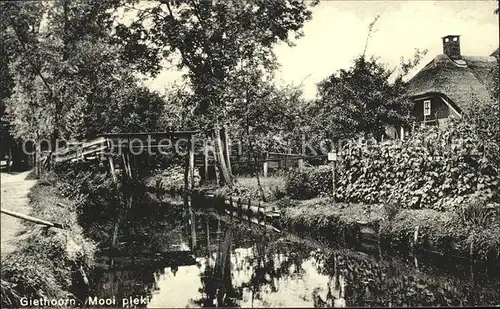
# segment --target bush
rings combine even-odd
[[[373,204],[391,202],[396,202],[406,208],[430,208],[438,210],[453,209],[472,202],[490,203],[499,199],[498,154],[492,143],[478,143],[482,139],[464,128],[467,124],[461,122],[451,121],[446,128],[427,128],[416,132],[408,139],[403,142],[397,141],[376,145],[362,145],[353,143],[341,153],[341,159],[336,168],[336,200],[340,202]],[[332,189],[330,168],[325,166],[291,172],[287,180],[287,193],[298,199],[304,199],[331,194]]]
[[[288,195],[296,199],[310,199],[316,197],[322,197],[332,193],[332,172],[330,167],[326,166],[321,166],[319,167],[307,167],[300,170],[293,170],[288,174],[285,189]]]
[[[160,169],[155,172],[152,177],[146,178],[145,183],[146,187],[155,189],[157,193],[166,193],[174,195],[181,193],[184,189],[184,168],[181,166],[173,166],[175,167],[164,169]]]

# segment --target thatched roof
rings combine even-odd
[[[499,48],[498,48],[489,56],[493,56],[498,58],[500,54]]]
[[[474,98],[481,102],[491,100],[490,90],[488,90],[492,80],[492,70],[497,64],[496,58],[492,56],[479,57],[473,56],[462,56],[462,60],[453,61],[446,55],[438,55],[420,71],[409,81],[409,93],[413,98],[429,94],[440,94],[445,96],[453,102],[450,102],[462,111]]]

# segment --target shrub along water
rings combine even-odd
[[[375,228],[382,246],[406,251],[411,250],[432,252],[443,255],[452,255],[474,260],[500,261],[500,224],[491,211],[486,213],[484,208],[479,205],[469,205],[458,211],[440,211],[429,209],[403,209],[394,205],[377,205],[334,203],[331,198],[316,198],[302,201],[283,199],[278,203],[283,212],[282,225],[297,231],[303,231],[309,235],[342,243],[345,236],[347,245],[356,245],[363,241],[359,233],[360,229],[359,221]]]

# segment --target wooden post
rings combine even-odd
[[[301,170],[302,170],[304,165],[304,161],[303,157],[302,157],[298,159],[298,169]]]
[[[12,143],[10,143],[9,146],[9,152],[7,160],[7,170],[8,172],[12,171],[10,169],[12,158]],[[30,157],[32,157],[31,155]]]
[[[335,190],[336,192],[335,179],[336,175],[335,172],[337,157],[337,153],[335,152],[331,152],[333,153],[328,153],[328,161],[332,162],[331,166],[332,170],[332,195],[333,201],[335,204]]]
[[[196,244],[196,240],[193,236],[193,227],[194,223],[192,218],[193,216],[189,201],[189,152],[187,152],[184,159],[184,181],[183,200],[183,204],[184,208],[183,213],[189,215],[189,220],[191,231],[191,249],[194,250]]]
[[[239,143],[237,149],[237,162],[236,164],[238,165],[238,169],[241,169],[241,153],[240,151],[241,143]]]
[[[251,200],[249,197],[248,202],[248,209],[246,215],[248,220],[250,221],[251,215],[252,214],[251,207]]]
[[[189,190],[193,190],[194,186],[194,169],[195,165],[194,158],[194,143],[191,137],[189,140],[189,142],[190,144],[188,148],[189,158],[189,179],[190,177],[189,186]]]
[[[204,150],[204,155],[203,153],[204,161],[204,181],[207,181],[208,179],[208,146],[205,145]]]
[[[210,242],[210,233],[209,222],[209,218],[210,217],[206,216],[206,226],[207,242],[207,252],[209,252]]]
[[[269,154],[270,153],[266,152],[266,159],[264,163],[263,164],[263,173],[264,177],[267,177],[268,175],[268,166]]]
[[[231,149],[230,144],[231,142],[228,134],[227,133],[227,126],[224,126],[223,130],[224,128],[223,140],[225,148],[227,164],[228,171],[231,176],[232,174],[232,169],[230,156],[231,154]]]
[[[129,176],[132,180],[133,176],[133,173],[131,164],[131,160],[130,151],[127,151],[126,157],[127,159],[127,165],[129,173]]]
[[[126,157],[124,152],[122,148],[122,155],[123,169],[125,170],[125,174],[128,175],[129,175],[127,163],[126,165]]]
[[[116,186],[117,180],[115,171],[114,162],[112,155],[109,155],[107,156],[110,168],[110,170],[112,177],[113,181],[115,184]]]
[[[242,219],[243,207],[242,208],[243,204],[241,200],[241,198],[238,198],[238,202],[239,212],[238,216],[241,222]]]
[[[37,141],[35,149],[35,159],[36,173],[38,177],[39,177],[41,173],[40,158],[41,158],[40,151],[41,150],[40,143]]]
[[[232,196],[229,197],[230,209],[229,208],[230,212],[231,216],[230,215],[231,221],[233,220],[234,208]]]
[[[189,207],[190,219],[191,225],[190,223],[191,231],[192,247],[192,251],[193,250],[197,248],[196,226],[196,218],[193,210],[188,200]]]
[[[336,189],[335,182],[335,164],[336,164],[335,161],[332,161],[332,196],[334,204],[335,202],[335,193]]]
[[[116,248],[119,230],[119,228],[121,221],[121,216],[123,211],[125,211],[121,208],[123,207],[121,198],[118,186],[118,183],[114,166],[114,161],[112,155],[108,155],[108,161],[110,166],[110,170],[112,177],[114,185],[115,185],[116,193],[118,195],[119,203],[118,208],[119,206],[118,214],[115,220],[112,237],[111,240],[111,248],[114,249]],[[108,139],[107,141],[108,147],[110,147],[110,143]],[[113,265],[113,259],[111,262],[112,262]]]
[[[260,200],[258,204],[259,209],[258,211],[260,212],[263,218],[262,222],[265,226],[266,222],[266,216],[264,207],[262,206]]]
[[[418,225],[415,227],[413,240],[412,245],[412,249],[414,252],[416,244],[418,239],[419,231],[419,227]]]
[[[187,152],[184,159],[184,191],[186,194],[189,190],[189,165],[190,163],[189,152]],[[187,206],[187,201],[185,201],[185,205]],[[187,195],[185,194],[184,194],[185,196]]]

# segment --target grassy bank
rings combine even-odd
[[[1,259],[1,303],[2,307],[21,307],[20,297],[35,299],[45,298],[50,299],[66,299],[79,296],[70,294],[74,288],[83,291],[85,286],[86,274],[92,266],[95,249],[95,244],[84,236],[82,228],[78,225],[78,218],[74,201],[65,198],[59,194],[61,184],[53,174],[47,174],[33,188],[29,195],[30,205],[32,209],[31,216],[41,219],[62,224],[68,228],[64,229],[46,228],[26,222],[21,236],[17,238],[16,250]]]
[[[280,202],[283,210],[282,222],[285,227],[300,231],[304,231],[315,236],[331,240],[342,239],[346,236],[348,242],[355,243],[360,240],[359,229],[361,225],[367,225],[375,228],[383,245],[394,248],[421,251],[428,251],[444,255],[455,255],[474,260],[483,260],[496,261],[500,260],[500,225],[492,213],[485,213],[478,209],[479,205],[472,205],[455,212],[443,212],[427,209],[420,210],[406,209],[401,209],[394,206],[380,205],[350,204],[334,203],[328,198],[316,198],[309,200],[300,201],[290,200]]]
[[[286,196],[286,181],[284,176],[280,175],[275,175],[266,177],[260,176],[259,180],[261,185],[260,189],[256,177],[244,176],[238,176],[234,178],[234,184],[233,188],[224,187],[217,187],[214,181],[206,183],[197,183],[200,181],[196,172],[195,179],[196,184],[195,188],[201,192],[209,192],[223,196],[236,196],[258,200],[264,200],[268,202],[276,201]],[[145,179],[144,183],[148,190],[153,192],[174,195],[182,193],[184,189],[184,172],[181,166],[175,168],[153,171],[150,176]]]

